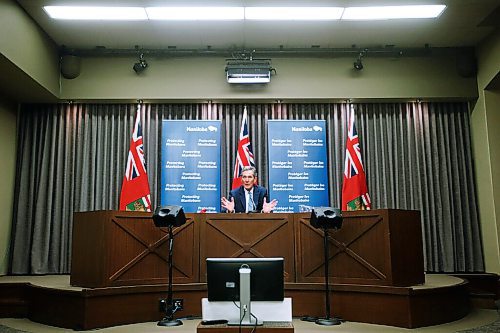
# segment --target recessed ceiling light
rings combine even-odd
[[[51,18],[56,19],[79,20],[147,20],[146,13],[143,7],[101,7],[79,6],[44,6],[43,8]]]
[[[399,19],[424,18],[434,18],[439,16],[443,12],[446,7],[445,5],[410,5],[408,6],[387,6],[365,7],[349,7],[345,8],[342,18],[344,20],[376,20]]]
[[[343,11],[343,7],[245,7],[245,19],[252,20],[336,20],[340,19]]]
[[[244,7],[147,7],[146,10],[149,19],[154,20],[244,20]]]
[[[436,18],[445,10],[446,5],[410,5],[407,6],[349,7],[345,9],[341,7],[146,7],[120,7],[78,6],[47,6],[43,7],[49,16],[54,19],[79,20],[148,20],[205,20],[288,20],[336,20],[340,19],[347,20],[375,20],[423,18]]]

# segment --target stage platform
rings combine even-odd
[[[48,275],[46,276],[0,276],[0,317],[26,318],[39,323],[78,330],[84,330],[160,320],[163,316],[159,308],[159,300],[166,297],[166,285],[146,285],[99,288],[70,287],[70,275]],[[466,280],[452,276],[437,274],[426,274],[424,284],[407,287],[339,284],[331,284],[331,307],[333,315],[348,321],[377,324],[408,328],[413,328],[434,325],[453,321],[466,316],[469,311],[469,303]],[[319,283],[285,283],[285,297],[292,297],[292,316],[325,316],[324,284]],[[174,297],[184,299],[184,309],[176,314],[176,317],[201,316],[201,299],[207,296],[206,283],[174,284]]]

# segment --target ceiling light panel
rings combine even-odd
[[[146,7],[147,16],[152,20],[244,20],[244,7]]]
[[[340,7],[145,7],[111,7],[89,6],[47,6],[43,7],[49,16],[54,19],[77,20],[176,20],[242,20],[246,19],[251,20],[336,20],[340,19],[347,20],[378,20],[424,18],[435,18],[442,14],[446,7],[445,5],[410,5],[404,6]]]
[[[140,7],[102,7],[80,6],[43,6],[44,9],[50,17],[54,19],[71,20],[146,20],[148,19],[144,8]]]
[[[436,18],[443,12],[446,7],[445,5],[412,5],[408,6],[388,6],[366,7],[346,7],[342,16],[342,20],[377,20],[400,19],[425,18]]]
[[[343,7],[245,7],[245,19],[252,20],[336,20],[340,19],[343,11]]]

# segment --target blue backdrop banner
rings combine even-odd
[[[221,152],[220,148],[221,138],[221,121],[204,121],[164,120],[162,126],[162,140],[161,205],[178,205],[183,206],[185,212],[204,212],[211,213],[220,212],[220,172]]]
[[[268,123],[268,141],[269,189],[270,199],[278,199],[278,204],[273,212],[308,212],[314,207],[329,206],[329,195],[326,141],[326,129],[324,120],[297,121],[271,120]]]

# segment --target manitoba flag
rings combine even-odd
[[[128,155],[125,174],[123,181],[120,197],[120,210],[135,211],[151,211],[150,189],[145,165],[145,161],[143,147],[143,140],[141,124],[140,125],[141,106],[139,105],[137,109],[137,113],[131,140],[130,143],[130,149]]]
[[[342,193],[342,210],[367,210],[371,209],[371,201],[368,192],[366,176],[362,162],[360,145],[358,135],[354,121],[354,110],[352,106],[347,116],[348,136],[346,146],[346,151],[343,182]]]
[[[236,158],[233,176],[232,189],[235,189],[242,185],[241,178],[241,173],[243,168],[247,166],[255,166],[254,157],[251,146],[249,135],[247,113],[246,106],[244,109],[242,122],[240,132]]]

